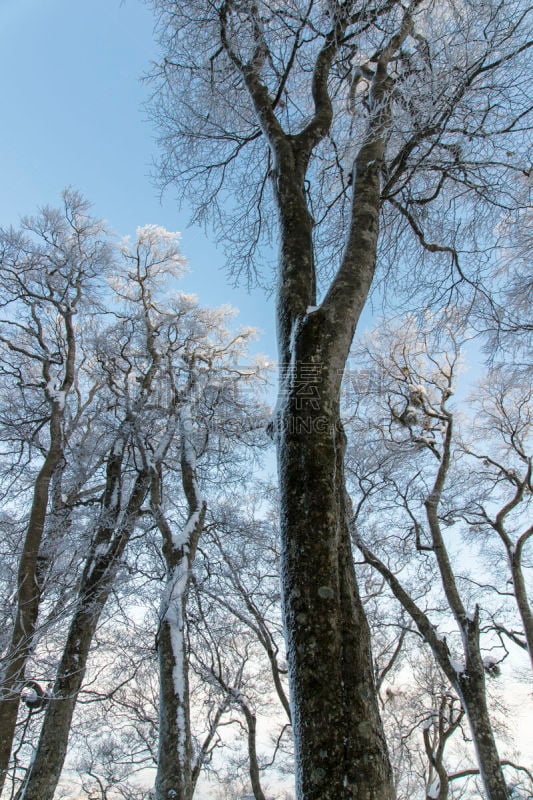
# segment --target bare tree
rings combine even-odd
[[[527,587],[533,527],[529,522],[529,512],[533,495],[532,460],[533,409],[531,385],[528,374],[511,367],[492,368],[473,392],[472,406],[476,413],[472,421],[472,428],[462,446],[466,455],[474,484],[463,509],[457,509],[470,525],[473,535],[489,542],[496,536],[503,547],[509,569],[503,573],[506,579],[509,574],[523,629],[525,644],[533,667],[533,613]],[[498,625],[499,632],[515,643],[523,644],[521,638],[511,634],[504,626]]]
[[[73,616],[57,672],[51,699],[47,707],[35,755],[21,790],[24,797],[52,798],[58,783],[66,754],[72,717],[85,673],[93,637],[122,561],[124,551],[139,519],[149,491],[152,471],[158,469],[172,442],[177,428],[177,396],[165,382],[168,354],[173,350],[175,339],[171,321],[166,316],[158,321],[157,329],[152,324],[151,296],[161,279],[182,268],[183,261],[177,247],[175,235],[149,225],[139,230],[136,248],[138,259],[136,273],[123,272],[115,282],[115,293],[125,306],[118,322],[101,333],[95,345],[95,359],[102,374],[111,416],[99,512],[95,520],[88,554],[82,569]]]
[[[164,508],[166,496],[175,493],[176,488],[168,480],[165,491],[163,485],[164,471],[153,472],[150,509],[162,537],[162,548],[166,566],[166,582],[161,601],[159,626],[157,636],[161,693],[159,715],[159,752],[156,782],[156,798],[167,798],[172,793],[179,800],[191,800],[213,728],[211,727],[197,757],[193,759],[189,689],[189,659],[187,643],[187,607],[191,577],[199,540],[205,525],[207,498],[202,491],[198,465],[200,459],[207,456],[215,459],[218,480],[223,480],[222,465],[223,451],[232,440],[229,457],[238,461],[239,439],[259,427],[264,427],[264,412],[250,402],[252,389],[261,370],[257,365],[246,368],[242,361],[245,345],[251,331],[243,332],[229,338],[223,327],[224,311],[200,314],[191,326],[193,335],[183,358],[186,381],[179,412],[179,452],[181,491],[186,503],[185,522],[180,526],[168,518]],[[250,390],[248,407],[243,415],[240,387],[246,381]]]
[[[0,680],[0,790],[4,782],[12,745],[27,661],[33,647],[43,579],[48,559],[41,549],[49,502],[51,481],[63,458],[65,433],[65,406],[76,377],[76,315],[95,278],[109,266],[110,254],[102,224],[89,217],[87,204],[76,192],[66,191],[62,210],[45,208],[38,217],[25,219],[20,230],[1,231],[0,273],[4,294],[0,339],[3,377],[10,385],[9,403],[18,395],[18,402],[9,412],[9,424],[4,416],[3,437],[18,426],[26,429],[24,438],[17,437],[22,459],[40,458],[41,463],[33,485],[33,494],[23,547],[19,560],[17,583],[17,608],[10,642],[4,655]]]
[[[492,269],[493,286],[490,297],[482,298],[476,308],[475,316],[478,329],[486,336],[486,348],[492,361],[498,363],[503,359],[506,363],[512,362],[529,374],[531,366],[529,355],[533,341],[533,321],[531,314],[533,295],[533,283],[531,279],[531,255],[533,240],[533,214],[530,201],[531,183],[531,171],[517,180],[524,194],[523,207],[507,214],[501,224],[501,242]]]
[[[425,593],[419,580],[407,589],[397,574],[403,564],[394,563],[392,550],[379,556],[360,531],[353,529],[358,546],[368,562],[386,579],[392,593],[412,619],[465,708],[471,730],[487,797],[508,797],[508,790],[493,731],[485,683],[485,673],[498,670],[497,660],[490,657],[491,642],[485,636],[484,609],[464,591],[464,582],[454,563],[444,529],[453,523],[453,458],[456,445],[454,428],[455,418],[450,403],[455,390],[455,377],[458,371],[459,351],[453,318],[436,323],[431,317],[425,321],[431,331],[420,330],[413,318],[403,320],[400,328],[388,327],[384,322],[368,346],[369,363],[375,367],[364,374],[370,387],[367,423],[374,439],[375,454],[381,448],[381,466],[374,471],[384,481],[379,492],[401,511],[392,523],[402,544],[403,556],[411,546],[423,565],[431,563],[440,582],[443,597],[460,635],[441,634],[422,604]],[[360,496],[354,512],[354,520],[364,520],[365,502],[374,492],[371,480],[367,479],[365,492]],[[437,774],[436,787],[444,798],[448,790],[448,778],[437,768],[439,747],[431,745]],[[376,531],[380,531],[380,522],[375,518]],[[383,542],[375,544],[383,551]],[[363,477],[360,486],[366,485]]]
[[[276,518],[269,510],[272,499],[269,488],[258,484],[248,497],[221,498],[219,504],[211,508],[202,551],[203,563],[195,582],[198,620],[196,624],[210,631],[209,638],[197,636],[205,645],[193,650],[193,663],[206,680],[213,682],[228,700],[228,704],[240,714],[245,731],[247,755],[244,760],[249,773],[252,791],[257,798],[268,791],[261,786],[274,771],[293,774],[292,743],[290,737],[290,708],[287,689],[278,577],[279,551]],[[264,726],[265,715],[269,720],[271,747],[268,753],[257,744],[257,728]],[[223,630],[231,631],[231,638],[235,639],[237,651],[234,655],[231,642],[226,643]]]
[[[267,514],[264,518],[258,517],[256,504],[272,503],[272,499],[261,493],[248,499],[238,497],[238,504],[224,497],[221,503],[211,510],[208,530],[206,535],[209,546],[206,550],[206,576],[199,585],[199,591],[227,612],[255,636],[268,661],[276,694],[290,724],[290,706],[286,684],[286,673],[278,581],[279,565],[278,528],[276,519]]]
[[[127,563],[127,550],[135,532],[146,535],[146,520],[150,518],[163,536],[163,557],[167,573],[161,600],[156,639],[160,662],[159,747],[156,793],[162,797],[174,791],[177,797],[191,797],[223,706],[214,714],[197,759],[193,763],[190,725],[185,615],[189,581],[200,533],[203,529],[206,505],[200,493],[197,460],[208,461],[208,471],[221,477],[225,460],[227,474],[240,470],[238,451],[264,425],[265,413],[258,403],[251,404],[262,363],[244,363],[245,348],[253,330],[231,333],[226,324],[233,313],[226,307],[214,310],[201,309],[193,297],[179,293],[168,294],[169,279],[179,277],[183,264],[175,235],[153,225],[138,229],[136,244],[122,243],[123,265],[111,279],[113,292],[102,306],[103,315],[117,320],[95,333],[86,351],[97,392],[99,420],[82,419],[93,438],[100,425],[102,458],[93,468],[91,488],[81,493],[92,497],[92,519],[85,534],[89,549],[81,566],[73,612],[51,695],[48,699],[38,743],[19,793],[19,797],[53,798],[63,768],[74,711],[83,686],[93,644],[104,610]],[[98,757],[106,755],[88,743],[90,775],[98,783]],[[175,510],[185,506],[185,523],[168,517],[167,493],[175,494],[170,505]],[[109,770],[101,790],[111,792],[113,775]],[[68,466],[75,475],[85,471],[76,460]],[[63,499],[75,505],[74,490]],[[143,565],[132,562],[133,578]],[[247,387],[246,405],[239,384]],[[113,749],[119,746],[119,737],[112,736]],[[142,762],[146,757],[146,746],[141,742]],[[157,565],[157,550],[150,548]]]
[[[339,415],[339,387],[355,328],[375,274],[380,215],[384,215],[383,242],[391,245],[389,264],[399,257],[392,243],[406,232],[404,251],[418,265],[417,251],[428,255],[422,270],[405,272],[411,295],[417,287],[436,299],[477,274],[465,272],[459,249],[476,249],[477,234],[489,230],[500,205],[517,205],[512,179],[526,169],[522,144],[525,75],[521,58],[527,49],[526,11],[519,2],[479,3],[385,2],[195,2],[180,6],[166,0],[154,0],[164,56],[155,77],[158,83],[154,106],[164,148],[163,181],[178,183],[200,219],[212,218],[230,242],[235,269],[249,267],[262,235],[270,236],[277,217],[280,257],[276,285],[280,372],[279,401],[273,425],[278,448],[282,545],[281,566],[296,752],[297,795],[306,799],[391,798],[395,792],[376,698],[369,634],[352,567],[343,471],[345,437]],[[456,208],[468,220],[471,200],[478,204],[476,226],[457,227]],[[436,281],[428,280],[428,268],[438,271]],[[318,289],[320,258],[323,290]]]

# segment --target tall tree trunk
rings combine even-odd
[[[26,663],[33,649],[41,592],[37,574],[40,544],[42,540],[47,508],[50,482],[54,471],[61,457],[61,450],[57,448],[50,451],[40,471],[36,481],[29,525],[19,566],[17,589],[18,602],[16,616],[11,641],[3,664],[0,687],[0,793],[5,782],[15,731],[20,701],[20,693],[24,682]]]
[[[444,402],[441,406],[442,418],[446,425],[442,454],[437,474],[431,491],[424,502],[432,543],[432,547],[440,574],[443,591],[461,633],[465,665],[464,671],[456,672],[447,652],[446,659],[442,661],[443,649],[433,650],[441,656],[441,665],[463,702],[470,724],[484,786],[490,800],[508,800],[509,794],[495,740],[487,704],[484,665],[480,650],[480,637],[478,611],[477,605],[474,614],[468,615],[459,591],[442,531],[439,515],[439,507],[450,467],[454,427],[452,414],[445,409]]]
[[[156,800],[191,800],[196,782],[193,778],[192,747],[189,695],[189,674],[186,629],[186,611],[189,591],[190,575],[199,539],[204,526],[206,507],[198,485],[196,469],[196,455],[193,442],[193,424],[190,406],[187,402],[180,410],[181,456],[181,481],[188,508],[188,517],[183,530],[174,535],[164,515],[161,504],[162,497],[161,476],[157,470],[152,474],[151,499],[151,510],[162,536],[167,572],[166,586],[162,597],[158,643],[160,693],[159,714],[159,742],[157,772],[155,786]]]
[[[92,554],[85,567],[79,590],[75,613],[72,619],[62,657],[57,672],[52,696],[48,703],[34,759],[18,796],[22,800],[52,800],[60,778],[66,755],[72,718],[85,674],[92,641],[102,612],[109,596],[124,550],[132,532],[149,488],[150,479],[147,472],[140,472],[136,480],[124,513],[123,524],[115,530],[109,523],[98,531],[93,543]],[[114,495],[115,481],[120,480],[121,456],[117,456],[108,466],[108,485],[105,492],[108,497]],[[118,504],[115,509],[115,523],[121,508]]]
[[[344,472],[345,437],[339,414],[340,370],[335,368],[335,358],[324,359],[324,326],[313,324],[303,328],[295,344],[294,365],[287,373],[285,405],[278,419],[278,453],[281,503],[282,589],[291,686],[292,719],[295,733],[297,787],[298,797],[308,800],[389,800],[394,796],[391,770],[377,703],[368,624],[364,614],[355,578],[348,526]]]
[[[368,96],[370,104],[367,133],[359,145],[352,172],[352,206],[342,261],[318,308],[312,214],[308,202],[308,169],[313,151],[329,133],[334,115],[329,90],[329,70],[349,24],[351,4],[339,4],[332,16],[332,26],[317,54],[312,73],[313,114],[298,134],[283,129],[261,72],[269,47],[262,39],[262,24],[253,5],[250,14],[255,33],[256,48],[246,64],[232,42],[228,19],[231,3],[223,3],[220,12],[221,45],[241,74],[271,151],[273,191],[279,215],[281,249],[277,288],[277,320],[280,379],[278,410],[274,425],[276,431],[280,498],[282,595],[287,642],[296,761],[297,800],[388,800],[394,797],[391,770],[377,703],[368,630],[353,570],[347,524],[343,463],[345,443],[339,412],[340,384],[358,320],[369,292],[375,268],[381,201],[380,177],[390,119],[391,80],[387,67],[413,28],[411,14],[421,0],[414,0],[412,7],[404,10],[396,32],[380,51]]]
[[[262,788],[260,776],[260,769],[257,754],[256,740],[257,724],[256,717],[252,710],[245,701],[241,700],[240,705],[246,720],[249,767],[250,782],[255,800],[267,800]]]

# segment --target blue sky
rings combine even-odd
[[[150,177],[157,150],[154,130],[142,109],[149,88],[140,81],[157,52],[153,37],[153,16],[140,0],[0,0],[0,92],[3,120],[0,129],[0,225],[18,224],[21,215],[34,213],[39,206],[57,204],[61,190],[70,184],[81,191],[93,204],[95,214],[107,220],[111,229],[121,235],[134,234],[136,226],[153,222],[183,233],[182,246],[192,268],[183,289],[197,294],[204,305],[228,303],[240,309],[239,324],[257,326],[264,332],[255,349],[274,357],[274,306],[259,289],[249,295],[244,288],[235,290],[225,277],[223,255],[199,228],[188,228],[187,210],[179,212],[170,190],[162,200]]]

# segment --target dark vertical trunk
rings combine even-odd
[[[296,758],[296,787],[299,800],[387,800],[394,797],[392,774],[377,705],[368,628],[359,597],[351,557],[347,524],[343,462],[345,442],[339,415],[340,383],[357,323],[374,275],[381,201],[380,180],[387,131],[390,123],[388,64],[413,27],[410,12],[406,10],[396,32],[378,58],[369,96],[370,110],[367,134],[359,146],[352,173],[352,209],[342,261],[318,309],[312,215],[308,203],[308,168],[313,151],[328,134],[334,117],[329,90],[329,71],[350,20],[347,5],[333,15],[332,29],[324,38],[312,71],[313,116],[298,134],[286,134],[277,116],[261,73],[266,51],[261,45],[261,24],[250,11],[257,33],[257,51],[246,65],[233,50],[228,31],[229,4],[223,4],[220,16],[222,46],[241,73],[273,155],[272,183],[279,215],[281,250],[277,295],[277,322],[280,369],[280,391],[276,427],[280,494],[282,596],[288,652]]]
[[[291,685],[292,717],[295,735],[297,794],[303,800],[389,800],[394,797],[391,769],[377,704],[371,653],[370,634],[357,588],[349,539],[343,462],[346,439],[340,422],[338,402],[341,374],[321,359],[321,350],[314,335],[304,331],[295,345],[295,362],[284,388],[284,406],[278,418],[278,452],[281,502],[282,588]],[[308,379],[304,386],[304,366]]]
[[[339,397],[342,377],[354,333],[374,272],[380,201],[379,163],[382,157],[382,141],[372,140],[362,146],[355,168],[353,218],[342,264],[320,307],[315,309],[316,293],[311,219],[303,190],[302,155],[295,148],[292,171],[289,159],[281,164],[276,187],[282,231],[281,284],[278,297],[278,330],[281,367],[279,412],[276,420],[280,493],[282,595],[285,619],[296,757],[296,787],[298,800],[389,800],[395,796],[390,763],[379,712],[373,670],[369,628],[359,596],[350,547],[344,469],[345,436],[340,420]]]
[[[392,785],[392,771],[389,763],[387,747],[378,708],[374,676],[370,630],[362,604],[355,576],[349,534],[345,524],[339,551],[339,562],[341,597],[341,620],[343,628],[343,647],[344,729],[346,748],[346,798],[390,798],[394,796]]]
[[[255,800],[267,800],[265,796],[261,785],[259,764],[257,756],[256,741],[256,716],[246,703],[242,701],[241,706],[246,720],[247,730],[248,756],[249,762],[249,772],[251,785]]]

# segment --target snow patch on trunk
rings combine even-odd
[[[184,617],[183,613],[184,597],[188,583],[188,563],[187,558],[183,557],[174,569],[169,581],[163,600],[164,604],[164,620],[169,626],[171,644],[174,664],[172,673],[175,697],[177,701],[176,720],[178,744],[178,756],[181,763],[185,764],[187,735],[184,705],[186,701],[185,692],[185,674],[186,664],[184,648]]]
[[[439,793],[440,788],[439,783],[436,779],[427,789],[427,798],[431,798],[437,800]]]

